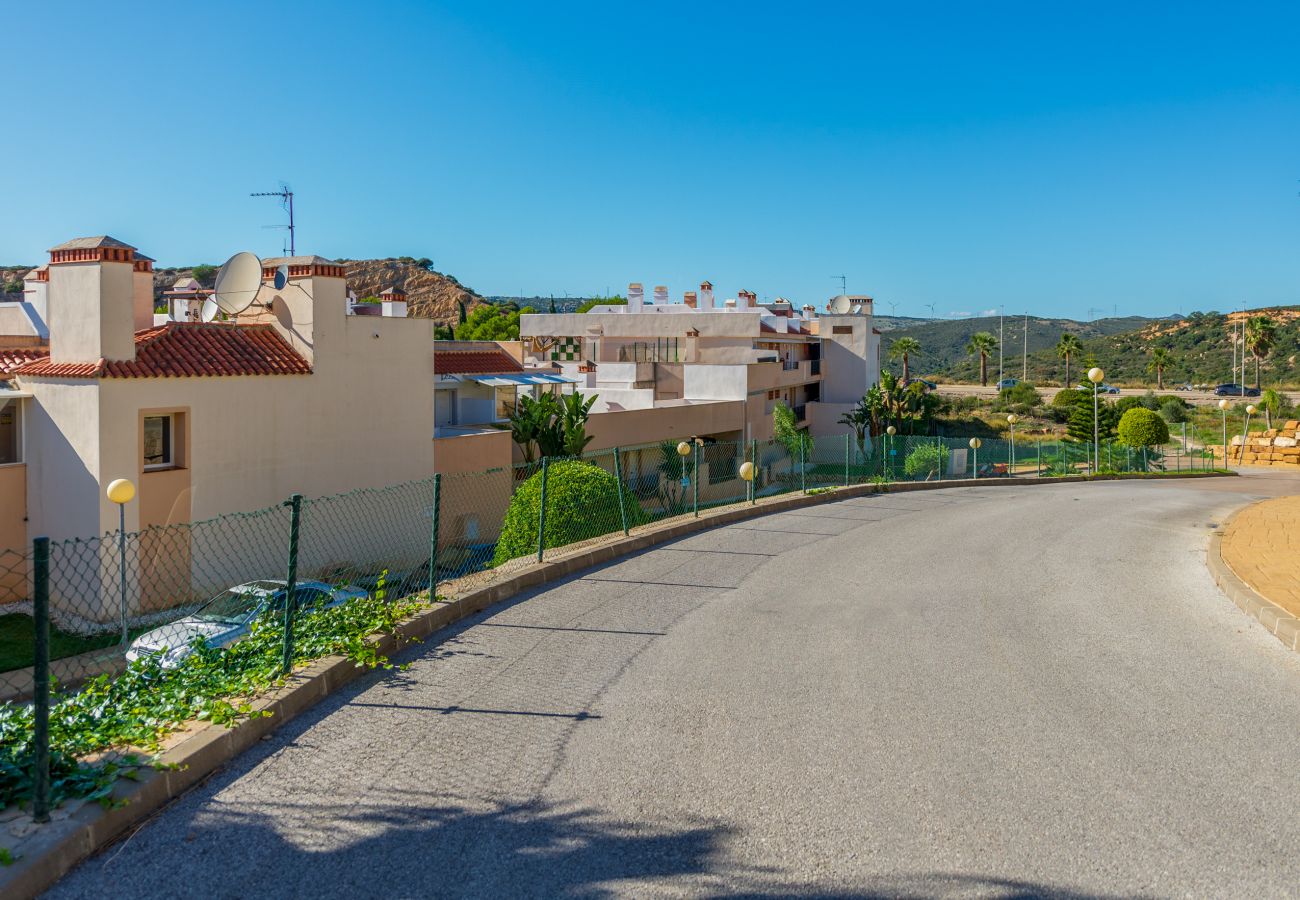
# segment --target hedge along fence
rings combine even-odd
[[[795,491],[874,482],[1090,473],[1091,445],[987,441],[976,451],[963,439],[894,436],[861,441],[849,435],[804,442],[711,441],[689,444],[683,456],[674,440],[450,477],[441,477],[313,499],[292,498],[273,507],[176,526],[47,543],[39,567],[35,548],[0,553],[0,581],[15,601],[0,606],[0,802],[32,802],[44,783],[43,806],[53,797],[101,790],[104,766],[87,762],[87,755],[131,745],[151,751],[133,722],[142,717],[156,723],[155,737],[195,716],[226,720],[245,714],[229,697],[262,689],[291,666],[328,653],[349,653],[364,661],[363,636],[383,629],[442,587],[454,591],[531,564],[551,551],[708,508]],[[251,582],[263,582],[267,599],[231,640],[195,644],[183,665],[165,669],[125,660],[134,642],[173,647],[200,633],[191,618],[208,599]],[[1206,455],[1156,450],[1137,456],[1129,447],[1102,446],[1103,471],[1210,469]],[[42,705],[54,717],[43,738],[38,727]],[[752,484],[739,478],[746,461],[756,468]],[[83,715],[87,698],[96,698],[96,716]],[[34,777],[41,767],[55,779]]]

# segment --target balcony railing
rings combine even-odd
[[[801,404],[793,406],[793,411],[797,421],[801,422],[806,420],[807,416],[807,408],[806,404]]]

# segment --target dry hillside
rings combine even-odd
[[[458,303],[465,302],[467,314],[487,301],[470,289],[460,284],[454,277],[433,271],[394,258],[373,260],[342,260],[347,269],[349,287],[360,298],[376,296],[389,287],[401,287],[408,294],[408,315],[415,317],[431,318],[441,322],[454,322],[458,320]]]

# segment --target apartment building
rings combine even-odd
[[[23,546],[36,534],[58,539],[100,534],[117,528],[118,509],[105,498],[105,485],[122,476],[136,482],[139,499],[126,507],[129,531],[275,505],[296,491],[311,496],[428,477],[433,470],[433,323],[399,316],[348,316],[344,269],[314,255],[266,260],[258,294],[246,311],[226,322],[154,320],[152,260],[127,243],[104,236],[72,240],[51,249],[49,263],[29,273],[24,302],[1,305],[0,338],[0,546]],[[278,266],[288,266],[289,278],[281,290],[272,283]],[[192,297],[182,294],[176,307],[188,320]]]
[[[559,373],[576,379],[576,390],[598,397],[592,412],[599,414],[640,410],[675,410],[678,417],[690,410],[700,421],[698,433],[722,440],[765,440],[772,436],[772,411],[777,403],[787,403],[815,435],[843,434],[846,429],[837,421],[879,378],[879,333],[873,328],[871,297],[837,297],[822,314],[809,304],[798,309],[782,298],[760,304],[755,293],[741,289],[735,298],[715,302],[713,285],[707,281],[672,303],[666,287],[656,287],[648,299],[640,283],[629,284],[627,305],[599,306],[584,314],[534,314],[521,317],[521,334],[527,363],[552,366]]]

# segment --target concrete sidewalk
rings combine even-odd
[[[1300,617],[1300,534],[1300,496],[1288,496],[1261,501],[1244,509],[1233,518],[1224,531],[1221,548],[1223,558],[1237,576],[1254,591],[1296,617]]]

